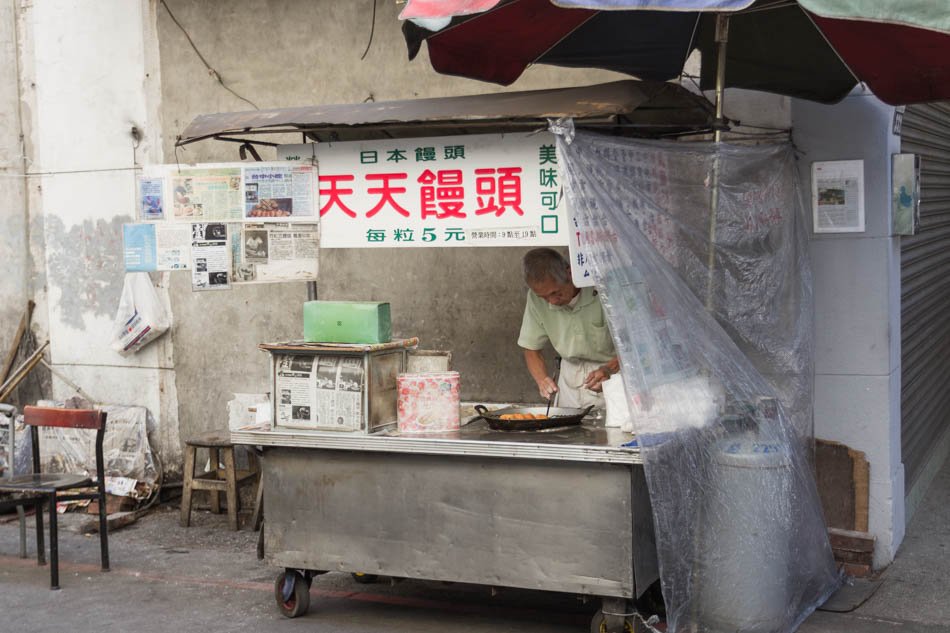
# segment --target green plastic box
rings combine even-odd
[[[308,301],[304,303],[303,315],[304,327],[304,339],[308,342],[358,343],[389,343],[392,338],[392,326],[389,302]]]

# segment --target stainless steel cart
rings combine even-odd
[[[392,430],[369,435],[259,430],[233,431],[233,442],[264,446],[263,476],[266,511],[264,546],[267,561],[285,569],[275,583],[276,600],[285,616],[294,617],[307,611],[310,579],[319,572],[338,571],[568,592],[602,597],[603,609],[595,618],[594,628],[606,631],[632,630],[632,602],[658,578],[652,514],[638,449],[621,447],[632,436],[591,423],[552,432],[508,433],[490,430],[483,420],[475,420],[453,434],[401,436]]]

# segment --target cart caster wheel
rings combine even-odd
[[[373,574],[368,574],[357,572],[351,574],[353,578],[357,583],[366,584],[372,584],[378,582],[378,576]]]
[[[591,633],[607,633],[606,620],[602,611],[598,611],[592,618],[590,628]],[[623,633],[641,633],[642,629],[635,626],[633,616],[625,616],[623,624]]]
[[[308,611],[310,602],[310,596],[309,592],[310,584],[305,576],[295,570],[288,570],[278,575],[275,581],[275,597],[279,610],[284,617],[291,618],[299,617]]]

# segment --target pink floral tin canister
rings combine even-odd
[[[397,400],[397,422],[399,433],[426,433],[454,431],[460,429],[460,406],[459,373],[454,371],[447,372],[415,373],[399,374],[397,378],[398,395]]]

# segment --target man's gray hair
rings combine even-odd
[[[536,248],[525,254],[523,258],[523,272],[525,282],[530,285],[549,279],[553,280],[558,283],[567,283],[569,279],[569,264],[558,252],[550,248]]]

